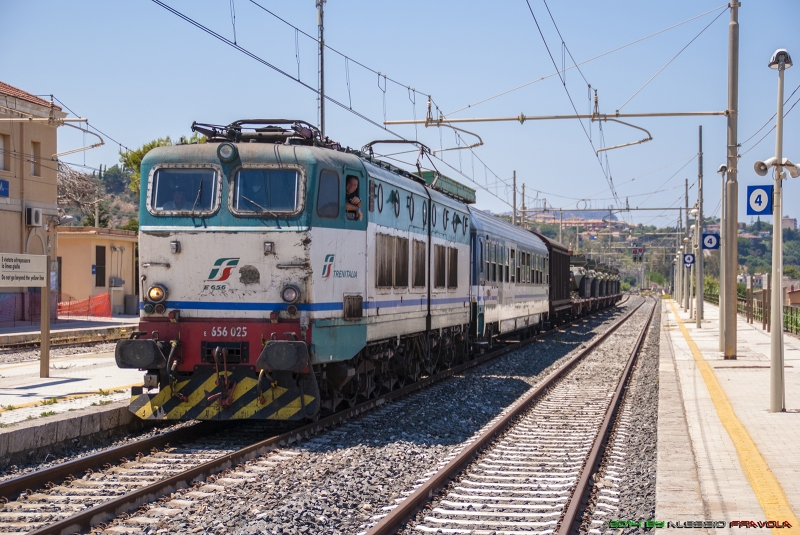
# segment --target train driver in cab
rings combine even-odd
[[[347,219],[356,220],[362,220],[362,215],[361,208],[362,204],[360,198],[358,197],[359,179],[353,175],[347,175],[346,182],[346,192],[345,207],[347,214]]]
[[[189,208],[186,204],[186,201],[184,193],[177,185],[172,190],[172,200],[168,201],[163,205],[162,210],[186,210]]]

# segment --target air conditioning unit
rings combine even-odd
[[[26,225],[34,227],[41,227],[43,219],[42,212],[42,208],[26,208]]]
[[[124,280],[118,277],[113,277],[113,276],[109,278],[109,286],[112,287],[120,287],[124,286],[125,282]]]

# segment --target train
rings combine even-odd
[[[141,164],[139,256],[140,323],[131,338],[117,342],[115,357],[118,367],[145,371],[143,385],[132,388],[129,410],[144,420],[310,420],[411,383],[490,351],[493,346],[530,337],[543,329],[614,305],[620,298],[618,272],[586,262],[578,275],[570,251],[563,244],[475,208],[475,191],[436,171],[409,172],[374,156],[373,142],[356,151],[322,136],[314,126],[301,120],[247,119],[224,125],[193,123],[192,130],[204,135],[207,142],[158,147],[147,153]]]

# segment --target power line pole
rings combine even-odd
[[[515,227],[517,224],[517,200],[516,193],[517,195],[516,178],[516,172],[514,169],[513,174],[513,204],[512,219],[512,223]]]
[[[318,18],[318,36],[319,54],[318,77],[318,89],[319,93],[318,98],[319,128],[321,137],[325,138],[325,102],[324,79],[324,4],[327,0],[315,0]]]
[[[720,225],[719,229],[720,235],[719,262],[719,287],[718,291],[719,307],[719,345],[718,350],[723,353],[725,349],[725,323],[726,319],[725,310],[725,301],[724,282],[726,279],[726,254],[727,249],[726,238],[726,214],[727,210],[726,205],[726,171],[721,173],[721,194]]]
[[[704,273],[703,242],[702,238],[703,224],[703,160],[702,137],[702,125],[699,125],[699,132],[698,174],[698,212],[696,224],[697,231],[697,242],[699,246],[697,250],[696,268],[697,272],[696,307],[696,327],[701,329],[701,322],[703,314],[704,282]]]
[[[684,253],[689,255],[692,251],[691,243],[689,239],[690,228],[689,227],[689,213],[688,194],[689,190],[688,179],[685,179],[685,216]],[[691,270],[686,268],[686,273],[684,273],[684,300],[683,307],[688,313],[691,294]]]
[[[563,211],[559,209],[559,243],[563,243],[562,235],[563,223]]]
[[[724,359],[737,359],[737,296],[736,281],[738,270],[738,174],[737,170],[738,160],[738,91],[739,35],[738,10],[740,2],[733,0],[730,4],[730,10],[728,64],[728,104],[727,127],[727,169],[726,198],[727,202],[726,221],[726,237],[724,293],[725,335]]]

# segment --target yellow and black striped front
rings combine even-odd
[[[171,385],[163,386],[158,393],[143,392],[141,387],[133,387],[129,410],[143,420],[224,420],[247,419],[300,420],[313,417],[319,411],[319,393],[313,376],[292,384],[269,384],[259,392],[258,380],[253,378],[250,369],[238,368],[228,372],[220,372],[219,379],[216,373],[195,372],[190,379],[175,382],[175,396]],[[224,377],[228,378],[229,392],[225,392]]]

